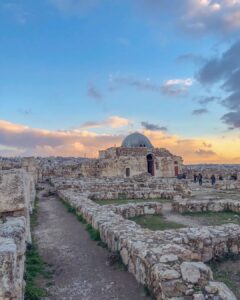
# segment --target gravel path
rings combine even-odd
[[[54,284],[46,289],[50,296],[46,299],[53,299],[62,300],[66,299],[81,300],[107,300],[111,299],[134,300],[150,299],[144,295],[143,287],[139,286],[134,278],[131,274],[116,267],[107,265],[107,259],[109,252],[99,246],[89,238],[84,225],[77,221],[74,215],[70,214],[59,200],[55,196],[47,197],[43,197],[41,191],[38,196],[39,200],[38,224],[35,228],[34,233],[35,238],[38,245],[39,251],[45,262],[52,266],[54,272],[52,280]]]

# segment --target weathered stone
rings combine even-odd
[[[211,290],[217,290],[218,294],[220,298],[220,299],[225,300],[237,300],[237,299],[230,289],[223,283],[221,282],[210,282],[208,286]]]
[[[194,294],[193,296],[193,300],[205,300],[205,298],[203,294],[201,293],[197,293],[199,294]]]
[[[124,219],[120,214],[116,214],[111,206],[104,207],[93,202],[88,198],[93,196],[93,192],[87,193],[87,188],[83,193],[74,188],[61,189],[61,184],[58,192],[59,196],[77,209],[92,226],[100,231],[100,235],[102,239],[112,251],[120,251],[124,264],[128,265],[128,270],[135,276],[137,280],[143,284],[147,284],[157,299],[169,299],[175,297],[184,297],[184,299],[191,299],[195,288],[202,290],[207,286],[212,279],[212,272],[204,263],[191,261],[192,259],[197,260],[202,260],[207,257],[213,258],[221,253],[226,253],[232,249],[236,244],[240,248],[240,226],[231,224],[222,226],[212,227],[185,228],[176,230],[155,231],[155,232],[142,228],[134,222]],[[132,209],[135,204],[131,204]],[[134,208],[137,210],[138,205]]]

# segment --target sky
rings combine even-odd
[[[175,154],[183,156],[184,163],[240,163],[240,0],[67,0],[0,0],[0,156],[74,156],[97,157],[99,150],[114,146],[120,146],[124,137],[130,133],[137,131],[146,135],[155,147],[166,148]]]

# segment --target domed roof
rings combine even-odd
[[[153,147],[149,139],[145,136],[144,135],[137,132],[132,134],[131,134],[126,137],[123,141],[122,143],[122,147],[126,148],[143,147],[149,148],[153,148]]]

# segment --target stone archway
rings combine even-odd
[[[152,154],[148,154],[147,157],[147,172],[151,174],[153,176],[155,175],[154,164],[154,159]]]

